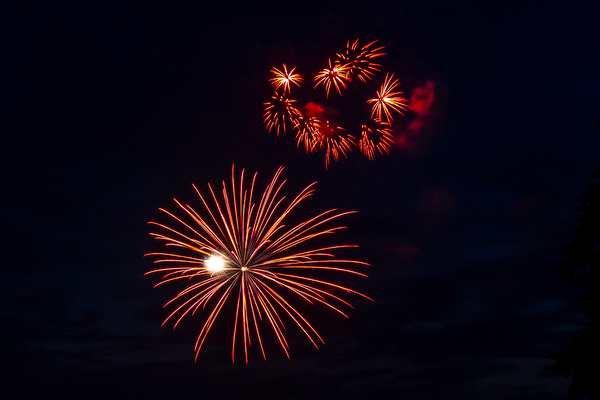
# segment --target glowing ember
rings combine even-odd
[[[225,263],[223,258],[219,256],[212,256],[207,259],[204,262],[206,269],[212,273],[223,271],[225,268]]]

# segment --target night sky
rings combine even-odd
[[[588,321],[575,290],[551,272],[565,258],[558,252],[573,239],[582,188],[600,168],[600,56],[600,7],[596,1],[445,2],[441,1],[246,4],[146,2],[23,2],[0,11],[2,120],[2,278],[0,282],[3,372],[0,398],[87,399],[243,398],[248,399],[566,399],[570,379],[550,376],[542,367],[554,363],[548,356],[568,346]],[[160,277],[143,275],[154,266],[145,253],[162,250],[162,244],[150,238],[148,221],[164,219],[158,208],[175,209],[174,197],[201,208],[191,183],[203,190],[230,177],[232,164],[258,174],[258,186],[264,187],[282,164],[288,198],[317,180],[316,193],[297,210],[300,219],[330,208],[358,211],[342,220],[348,228],[336,240],[360,245],[350,256],[370,263],[367,279],[341,277],[341,282],[369,295],[374,301],[354,297],[348,320],[323,307],[311,307],[309,315],[326,344],[317,351],[298,329],[289,329],[290,361],[271,339],[265,362],[254,345],[249,364],[230,358],[232,315],[222,316],[195,363],[193,347],[202,319],[190,317],[174,331],[171,325],[159,326],[170,311],[162,308],[179,286],[153,288]],[[428,113],[413,109],[394,119],[396,141],[389,154],[370,161],[356,150],[326,168],[324,154],[298,150],[292,134],[268,134],[262,120],[264,104],[272,94],[269,69],[284,64],[298,67],[309,85],[313,74],[355,37],[385,45],[382,72],[394,72],[407,99],[420,88],[433,96]],[[370,111],[367,105],[344,94],[339,106],[346,118]]]

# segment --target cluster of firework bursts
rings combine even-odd
[[[147,254],[160,266],[146,274],[162,274],[162,280],[155,286],[177,282],[184,284],[183,289],[165,305],[175,308],[162,324],[175,320],[174,328],[187,316],[202,313],[205,318],[195,345],[196,359],[219,315],[232,313],[232,332],[231,357],[235,362],[236,349],[242,348],[247,364],[251,345],[256,343],[265,359],[265,337],[274,338],[289,359],[290,355],[286,334],[288,326],[296,326],[316,348],[323,340],[303,313],[307,305],[319,304],[346,317],[343,307],[351,307],[345,297],[349,295],[367,296],[347,287],[330,281],[328,277],[338,274],[366,276],[356,269],[370,264],[338,256],[339,251],[357,246],[348,244],[320,245],[318,241],[346,227],[336,224],[338,219],[353,212],[324,211],[298,224],[288,222],[290,213],[301,203],[313,194],[313,182],[288,203],[282,195],[281,167],[262,193],[255,189],[256,173],[248,180],[243,170],[237,178],[233,166],[230,184],[222,183],[221,195],[209,184],[209,196],[205,196],[194,186],[203,206],[199,210],[176,200],[177,213],[161,209],[175,224],[175,228],[161,223],[149,222],[158,229],[149,234],[162,242],[171,250]],[[284,66],[272,69],[275,93],[265,105],[264,121],[268,130],[278,134],[293,130],[298,147],[303,146],[309,152],[325,149],[325,166],[356,147],[371,160],[376,153],[387,154],[394,140],[391,124],[395,113],[402,113],[408,106],[398,89],[399,83],[392,73],[386,73],[380,86],[366,102],[371,108],[352,132],[340,126],[339,113],[331,106],[308,102],[300,106],[292,94],[301,88],[304,80],[295,68]],[[382,66],[376,62],[384,54],[375,41],[360,47],[358,39],[352,43],[348,42],[345,51],[328,60],[327,66],[313,77],[313,89],[324,88],[325,101],[373,81]]]
[[[185,284],[185,288],[164,306],[175,305],[175,310],[163,321],[175,320],[175,327],[187,316],[200,312],[207,316],[198,336],[195,347],[197,357],[212,327],[224,308],[234,312],[231,356],[234,361],[236,347],[243,347],[246,364],[250,344],[257,343],[265,359],[264,329],[271,332],[289,359],[289,344],[285,335],[286,325],[296,326],[316,348],[323,340],[302,313],[302,307],[308,304],[320,304],[344,316],[343,307],[350,307],[343,294],[352,294],[367,297],[347,287],[330,282],[323,276],[338,273],[366,276],[353,268],[367,263],[335,256],[340,249],[358,247],[354,245],[318,245],[318,239],[345,228],[334,223],[337,219],[353,212],[338,212],[335,208],[318,214],[300,223],[287,226],[289,214],[302,202],[313,194],[313,183],[300,192],[288,205],[281,193],[284,182],[279,180],[283,167],[279,169],[262,194],[255,190],[256,173],[251,179],[248,187],[243,169],[238,180],[232,167],[231,184],[222,183],[221,200],[209,183],[210,196],[205,197],[194,187],[203,205],[199,211],[176,200],[180,215],[161,209],[177,225],[176,229],[160,223],[149,222],[159,230],[149,234],[174,250],[147,254],[156,258],[154,262],[162,266],[146,274],[164,274],[157,286],[167,283],[178,282]],[[294,81],[282,80],[280,85],[285,89]]]
[[[327,112],[323,106],[310,102],[300,107],[297,100],[292,97],[292,93],[302,86],[303,78],[299,73],[295,73],[296,68],[289,69],[284,63],[282,69],[274,68],[270,71],[275,75],[270,81],[275,88],[275,93],[265,105],[264,122],[269,132],[274,131],[278,135],[292,129],[295,134],[297,146],[303,146],[308,153],[324,148],[326,168],[332,158],[336,161],[357,145],[355,136],[336,122],[333,113]],[[352,43],[348,42],[344,53],[337,53],[334,59],[329,58],[327,67],[318,72],[313,79],[314,89],[323,86],[327,98],[336,92],[340,97],[348,88],[350,83],[357,80],[364,84],[372,81],[376,73],[380,72],[381,65],[376,62],[378,58],[385,55],[383,46],[377,47],[377,40],[360,47],[358,38]],[[398,79],[394,79],[394,74],[387,72],[379,90],[375,90],[374,97],[365,101],[371,107],[370,120],[360,124],[360,138],[357,146],[369,159],[373,159],[376,152],[381,154],[388,153],[394,140],[391,127],[394,113],[401,113],[407,106],[406,100],[397,89],[400,83]]]

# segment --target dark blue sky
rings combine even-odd
[[[600,6],[595,2],[419,2],[260,6],[184,5],[124,2],[88,4],[25,2],[2,13],[2,119],[5,123],[2,162],[3,211],[1,314],[7,372],[1,398],[170,398],[178,396],[269,398],[336,398],[565,399],[569,381],[543,372],[549,355],[566,347],[588,321],[572,290],[551,271],[563,259],[559,252],[573,237],[579,196],[600,166],[600,86],[597,41],[600,36]],[[175,289],[152,289],[158,277],[143,277],[153,264],[141,255],[161,248],[148,235],[147,221],[160,218],[159,207],[174,208],[173,197],[198,205],[191,183],[203,188],[227,178],[232,164],[258,173],[263,185],[283,164],[288,197],[317,180],[316,194],[305,207],[308,214],[334,207],[359,213],[344,220],[349,229],[340,236],[361,246],[355,255],[371,264],[368,279],[351,281],[352,286],[374,298],[374,303],[355,298],[349,321],[318,308],[314,316],[327,345],[316,351],[299,332],[291,332],[291,361],[274,347],[264,362],[257,353],[248,364],[230,362],[228,329],[215,330],[194,365],[193,345],[200,320],[190,319],[175,331],[159,325],[168,313],[161,308]],[[429,81],[435,83],[435,99],[426,127],[411,139],[414,147],[394,146],[390,154],[370,161],[356,152],[325,169],[323,153],[306,155],[290,136],[269,135],[262,124],[263,104],[271,94],[269,69],[284,63],[315,71],[354,37],[381,41],[387,52],[381,63],[403,81],[400,89],[407,94]],[[394,126],[401,133],[417,115],[408,111]]]

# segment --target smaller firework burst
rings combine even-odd
[[[373,120],[384,123],[390,123],[393,119],[390,110],[393,110],[403,115],[403,110],[406,110],[407,106],[407,102],[405,98],[400,95],[404,92],[392,92],[400,83],[398,79],[393,80],[394,74],[387,73],[384,82],[379,91],[376,92],[377,99],[371,99],[367,101],[368,104],[373,103],[371,116]]]
[[[379,51],[385,48],[384,47],[370,48],[378,41],[374,41],[366,45],[359,49],[358,44],[360,39],[356,39],[352,44],[352,46],[348,40],[346,51],[345,53],[336,53],[340,60],[340,63],[350,65],[350,75],[356,72],[358,78],[364,83],[371,79],[374,73],[379,71],[378,67],[382,65],[372,61],[373,58],[379,57],[386,54]]]
[[[328,97],[332,84],[334,85],[341,97],[341,87],[346,89],[346,82],[352,81],[349,75],[350,72],[351,64],[346,64],[334,63],[333,66],[329,58],[328,63],[329,67],[322,70],[315,76],[314,80],[315,84],[314,88],[321,84],[325,87],[326,93],[326,97]]]
[[[359,147],[362,153],[366,155],[371,161],[374,157],[375,151],[377,151],[381,154],[389,154],[389,149],[393,143],[394,139],[389,124],[379,124],[375,128],[364,124],[361,127],[361,138],[359,142]]]
[[[325,158],[326,168],[328,167],[331,158],[336,161],[339,161],[340,154],[347,158],[346,152],[350,151],[353,146],[355,146],[355,140],[353,136],[346,133],[345,129],[329,121],[320,122],[319,128],[318,145],[325,148],[326,152]]]
[[[285,63],[283,66],[282,70],[274,68],[270,71],[276,76],[269,81],[274,85],[276,90],[283,86],[283,94],[291,92],[291,88],[290,83],[292,83],[299,87],[303,79],[300,74],[293,74],[296,68],[292,68],[288,73]]]
[[[316,117],[306,116],[303,115],[297,118],[295,128],[297,131],[296,137],[297,147],[304,146],[307,152],[313,152],[320,142],[320,135],[319,131],[321,123]]]
[[[270,133],[274,128],[278,137],[280,132],[281,131],[286,132],[286,125],[294,126],[298,123],[297,119],[303,114],[293,105],[297,101],[289,98],[284,94],[280,94],[276,92],[271,98],[271,101],[264,103],[265,106],[264,121]]]
[[[304,147],[308,153],[321,149],[325,149],[325,167],[332,161],[338,161],[341,156],[347,157],[347,153],[358,144],[360,151],[372,160],[376,154],[388,154],[393,142],[392,120],[394,111],[402,114],[407,107],[407,101],[397,89],[400,84],[399,80],[394,78],[394,74],[386,73],[383,83],[373,99],[366,100],[367,104],[373,103],[369,122],[360,123],[360,139],[357,144],[356,138],[338,124],[344,123],[339,111],[330,105],[306,101],[303,106],[295,106],[296,100],[290,99],[292,86],[301,87],[302,79],[300,74],[295,73],[296,67],[289,70],[284,63],[282,69],[274,68],[270,71],[275,75],[270,81],[275,87],[276,92],[270,102],[264,103],[265,107],[264,121],[269,131],[286,132],[290,124],[295,133],[297,147]],[[336,54],[336,58],[328,58],[328,67],[321,70],[313,77],[314,89],[322,85],[325,90],[327,100],[333,86],[341,97],[343,90],[353,89],[374,79],[375,73],[380,71],[381,64],[375,61],[386,53],[382,51],[385,47],[377,45],[377,41],[373,41],[363,46],[359,46],[359,38],[352,42],[348,41],[344,52]]]

